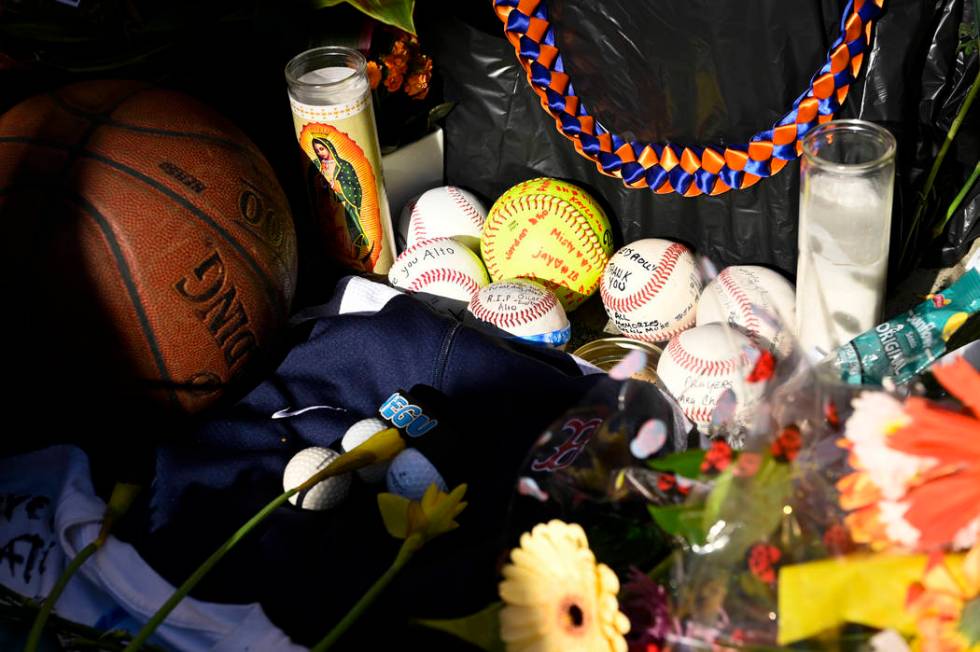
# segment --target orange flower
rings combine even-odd
[[[427,96],[429,89],[429,78],[421,73],[412,73],[407,79],[405,85],[405,91],[408,96],[417,100],[422,100]]]
[[[403,79],[401,75],[390,71],[385,80],[385,88],[390,92],[396,92],[401,86]]]
[[[965,406],[972,411],[974,416],[980,419],[980,374],[967,362],[961,357],[951,363],[940,367],[932,368],[933,373],[943,386]]]
[[[392,47],[392,54],[398,57],[403,57],[407,58],[409,53],[406,45],[407,41],[404,37],[395,41]]]
[[[381,79],[381,70],[378,64],[374,61],[368,61],[366,70],[371,90],[376,89]]]
[[[392,54],[387,55],[382,58],[383,62],[388,69],[390,74],[394,74],[400,77],[404,76],[408,69],[409,58],[403,47],[400,52],[396,52],[397,48],[393,49]]]
[[[941,553],[935,553],[930,558],[921,581],[911,586],[906,597],[906,610],[915,617],[921,652],[961,652],[980,649],[980,645],[971,645],[959,629],[964,606],[980,594],[980,546],[976,546],[964,558],[961,571],[957,572],[947,564]]]
[[[904,519],[921,533],[919,548],[927,550],[952,543],[959,548],[969,547],[976,542],[980,523],[980,426],[980,420],[936,406],[923,399],[911,397],[906,404],[906,412],[912,419],[911,423],[890,437],[889,447],[907,454],[938,459],[938,464],[924,474],[920,483],[908,489],[904,501],[908,506]]]
[[[432,74],[432,60],[427,56],[421,55],[417,61],[421,61],[421,65],[417,65],[412,74],[406,79],[405,90],[406,94],[415,99],[420,100],[424,99],[427,95]]]
[[[964,361],[960,360],[952,364],[934,369],[937,379],[971,410],[955,411],[918,397],[910,398],[903,404],[885,394],[864,394],[855,401],[855,413],[848,421],[842,445],[850,449],[850,464],[856,471],[837,482],[841,507],[852,513],[845,519],[854,541],[880,548],[892,543],[924,551],[950,546],[956,549],[970,548],[980,540],[980,436],[980,420],[974,416],[980,407],[980,374]]]

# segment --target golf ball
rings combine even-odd
[[[366,441],[375,434],[390,427],[387,423],[377,418],[367,418],[354,423],[346,432],[341,441],[341,447],[344,452],[349,452]],[[383,481],[389,466],[388,462],[383,462],[356,470],[363,481],[370,483],[379,483]]]
[[[386,477],[388,491],[402,496],[411,500],[420,500],[427,489],[434,482],[441,491],[448,491],[445,483],[442,477],[431,462],[421,453],[415,449],[408,448],[397,455],[391,462]]]
[[[326,479],[308,489],[292,495],[288,500],[293,504],[303,509],[314,510],[325,510],[336,506],[346,498],[352,478],[348,472],[341,475]],[[284,471],[283,488],[287,491],[303,483],[314,474],[330,464],[340,455],[335,451],[320,447],[310,447],[299,452],[290,460]]]

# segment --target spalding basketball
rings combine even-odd
[[[296,237],[287,201],[268,162],[243,133],[211,109],[183,94],[136,82],[102,81],[81,83],[26,100],[0,117],[0,222],[5,230],[2,267],[12,289],[7,293],[3,344],[8,351],[7,377],[55,406],[68,392],[103,397],[105,404],[127,398],[193,413],[214,402],[251,363],[262,357],[287,317],[296,281]]]

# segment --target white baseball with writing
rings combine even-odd
[[[716,322],[726,322],[742,329],[759,345],[774,353],[786,352],[790,345],[790,336],[795,330],[796,296],[794,286],[777,272],[761,266],[732,266],[723,270],[705,289],[698,304],[696,324],[700,326]]]
[[[665,341],[694,325],[698,298],[703,286],[696,269],[694,256],[685,245],[662,239],[643,239],[625,246],[614,254],[605,268],[600,285],[600,292],[605,310],[619,331],[626,337],[653,342]]]
[[[389,271],[388,277],[391,284],[412,293],[422,292],[468,303],[474,294],[489,283],[488,274],[480,258],[470,249],[458,241],[448,238],[439,238],[432,240],[420,242],[406,249],[397,259]]]
[[[444,186],[431,189],[422,194],[418,199],[406,206],[405,210],[409,211],[409,222],[405,246],[410,247],[418,242],[437,238],[448,237],[456,239],[474,251],[479,251],[481,237],[487,214],[485,206],[471,192],[452,186]]]
[[[565,346],[570,337],[570,325],[565,312],[556,296],[541,284],[525,279],[514,279],[492,283],[475,294],[468,309],[476,318],[529,342],[557,347]]]
[[[717,322],[688,330],[671,339],[660,358],[657,369],[657,375],[677,401],[686,416],[701,428],[708,426],[716,405],[724,392],[730,389],[734,392],[736,401],[735,420],[744,424],[752,409],[758,404],[765,383],[751,383],[746,380],[752,369],[750,354],[754,345],[746,336]]]

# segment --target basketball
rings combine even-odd
[[[4,226],[3,270],[9,282],[3,338],[16,366],[6,368],[30,393],[97,396],[105,403],[128,398],[179,413],[194,413],[218,400],[241,375],[265,355],[288,315],[296,281],[296,237],[287,200],[268,161],[240,130],[208,107],[184,94],[137,82],[101,81],[80,83],[28,99],[0,116],[0,221]]]

